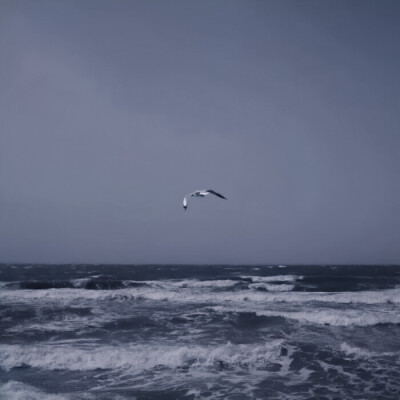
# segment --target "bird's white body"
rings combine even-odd
[[[205,197],[210,194],[213,194],[221,198],[226,199],[224,196],[212,190],[199,190],[194,192],[193,192],[185,196],[183,200],[183,206],[185,211],[186,211],[188,204],[188,198],[191,197]]]
[[[202,190],[200,191],[196,191],[190,194],[191,197],[204,197],[208,195],[209,193],[208,191]]]

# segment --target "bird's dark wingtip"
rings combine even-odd
[[[213,190],[209,189],[209,190],[206,191],[210,193],[211,193],[217,196],[218,197],[222,198],[226,200],[228,199],[219,193]]]

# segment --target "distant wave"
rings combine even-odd
[[[238,285],[238,281],[229,279],[215,280],[204,280],[188,279],[186,280],[182,280],[174,281],[170,280],[156,281],[144,281],[149,286],[156,287],[164,289],[191,288],[211,288],[209,289],[218,288],[231,288]]]
[[[68,280],[34,280],[26,281],[0,282],[0,289],[9,289],[13,290],[20,289],[35,290],[58,289],[68,289],[109,290],[123,289],[135,287],[149,286],[167,289],[180,288],[229,288],[238,285],[238,280],[232,280],[228,279],[220,280],[181,280],[177,281],[169,280],[138,281],[128,280],[120,280],[107,278],[101,277],[93,277]]]
[[[15,302],[29,302],[34,300],[65,301],[85,300],[130,301],[140,300],[165,301],[184,303],[207,303],[211,304],[226,303],[241,303],[245,302],[258,304],[271,303],[306,303],[313,302],[343,304],[364,304],[368,305],[389,303],[390,304],[400,304],[400,288],[376,291],[342,292],[327,293],[319,292],[276,292],[251,290],[229,291],[211,291],[204,287],[191,287],[187,290],[178,287],[174,290],[163,288],[161,282],[160,287],[154,287],[144,284],[137,287],[121,289],[116,291],[102,290],[78,290],[69,288],[54,290],[2,290],[1,295],[2,302],[10,301]]]
[[[249,276],[245,275],[247,276],[242,276],[239,278],[246,279],[250,279],[253,283],[266,282],[280,283],[280,282],[284,283],[289,282],[293,283],[297,281],[298,280],[302,280],[303,276],[291,275],[287,275],[265,276]]]
[[[0,368],[7,371],[13,368],[26,367],[40,368],[47,370],[60,370],[79,371],[101,369],[132,369],[136,371],[148,370],[157,367],[177,368],[181,369],[194,368],[261,368],[273,362],[287,364],[288,350],[283,350],[283,340],[273,340],[262,345],[236,344],[229,343],[217,346],[181,345],[139,345],[123,347],[119,346],[104,346],[91,349],[83,349],[65,345],[37,346],[0,345]]]
[[[170,280],[147,280],[143,281],[125,280],[116,279],[108,276],[97,275],[84,278],[80,278],[68,280],[33,280],[6,282],[0,282],[0,289],[20,289],[35,290],[58,289],[65,289],[72,288],[77,289],[100,290],[112,290],[146,286],[169,289],[178,288],[230,288],[238,286],[242,283],[254,284],[254,286],[263,284],[265,289],[268,283],[271,290],[281,290],[276,288],[289,284],[293,284],[298,280],[302,279],[302,276],[290,275],[281,275],[264,277],[260,276],[241,276],[237,278],[227,279],[200,280],[196,279]]]
[[[322,325],[343,326],[372,326],[382,324],[400,324],[400,315],[397,313],[393,313],[383,314],[379,312],[374,313],[370,311],[364,312],[356,310],[309,310],[311,311],[297,312],[274,312],[262,311],[256,312],[257,315],[274,316],[282,316],[286,318],[293,319],[303,322],[313,323]]]
[[[295,287],[295,282],[304,278],[302,276],[292,275],[277,275],[275,276],[241,276],[240,278],[246,281],[250,281],[249,288],[254,290],[258,290],[270,292],[283,292],[292,291]]]
[[[58,289],[66,289],[71,288],[77,289],[100,290],[111,290],[142,286],[146,286],[145,282],[112,279],[100,277],[91,277],[89,278],[84,278],[68,280],[34,280],[24,281],[4,282],[0,282],[0,289],[9,289],[13,290],[18,289],[35,290]]]
[[[225,313],[252,313],[260,317],[280,317],[301,322],[310,323],[321,325],[344,326],[371,326],[383,324],[400,324],[400,314],[396,311],[384,313],[377,311],[365,310],[367,311],[350,309],[321,309],[315,308],[304,311],[259,310],[255,310],[250,307],[242,307],[232,308],[221,306],[215,306],[211,308],[216,312]]]
[[[258,283],[253,283],[255,284],[250,284],[249,287],[250,289],[261,290],[269,292],[285,292],[290,291],[294,289],[295,285],[283,284],[278,284]]]

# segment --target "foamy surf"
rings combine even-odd
[[[304,276],[290,275],[274,275],[272,276],[241,276],[242,279],[250,279],[253,283],[268,282],[288,282],[293,283],[297,281],[298,280],[302,280]]]
[[[390,303],[391,304],[400,304],[400,288],[377,291],[366,291],[334,293],[304,292],[262,292],[251,290],[216,292],[211,293],[203,290],[207,285],[194,285],[185,288],[185,283],[172,285],[177,290],[164,288],[144,287],[117,290],[115,291],[103,290],[57,289],[33,290],[2,290],[1,295],[2,302],[12,302],[19,303],[35,301],[61,301],[66,303],[83,300],[91,300],[106,301],[117,300],[121,301],[138,300],[166,301],[184,303],[210,303],[239,302],[250,301],[256,303],[308,303],[312,302],[346,304],[365,304],[369,305]]]
[[[69,396],[65,397],[61,395],[55,394],[49,394],[42,391],[30,385],[15,381],[12,380],[0,385],[0,399],[9,400],[70,400]]]
[[[211,309],[219,313],[251,313],[259,317],[281,317],[290,320],[294,320],[303,323],[308,323],[320,325],[341,326],[371,326],[383,324],[400,324],[400,316],[397,310],[389,310],[383,313],[377,311],[348,309],[348,310],[338,309],[314,308],[313,310],[305,311],[267,310],[261,309],[244,305],[240,307],[212,306]]]
[[[28,367],[50,370],[61,370],[80,371],[102,369],[131,369],[136,371],[148,370],[154,368],[213,368],[261,368],[272,362],[278,362],[281,358],[281,352],[283,340],[274,340],[261,345],[237,345],[230,343],[219,345],[209,345],[205,346],[193,345],[184,345],[180,346],[168,345],[160,346],[155,343],[150,345],[128,345],[122,348],[118,346],[107,346],[84,348],[78,348],[74,346],[52,344],[35,346],[5,345],[0,346],[0,369],[9,370],[13,368]]]
[[[341,344],[340,349],[348,356],[360,358],[367,358],[365,359],[380,357],[392,357],[397,358],[400,362],[400,351],[382,352],[372,351],[355,346],[352,346],[345,342]]]

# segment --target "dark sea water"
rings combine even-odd
[[[171,266],[71,265],[0,265],[0,398],[25,400],[54,399],[366,399],[400,399],[400,267],[385,266]]]

